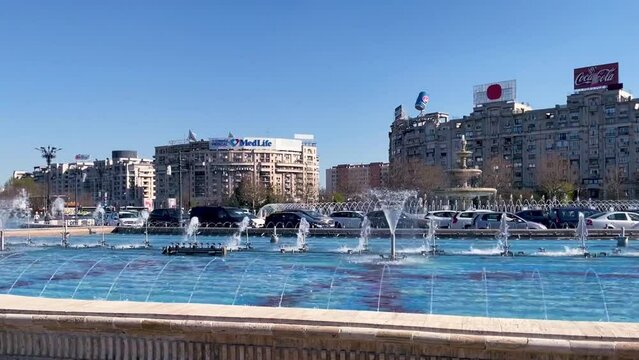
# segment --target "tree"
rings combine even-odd
[[[420,196],[430,193],[441,188],[445,185],[445,173],[442,167],[435,165],[427,165],[420,161],[413,160],[405,162],[392,162],[389,168],[389,179],[388,184],[390,189],[408,189],[417,190]]]
[[[5,199],[11,199],[16,197],[23,188],[27,193],[30,206],[35,209],[40,207],[44,208],[45,196],[45,188],[44,184],[36,183],[34,179],[29,177],[18,179],[13,178],[7,181],[4,185],[4,191],[0,191],[0,198]]]
[[[539,162],[536,168],[536,181],[538,192],[542,195],[549,199],[556,198],[560,200],[568,196],[572,195],[575,189],[576,175],[573,171],[570,165],[570,161],[564,157],[555,153],[549,153]]]
[[[624,198],[624,191],[623,187],[627,179],[626,174],[621,168],[614,167],[608,168],[604,180],[605,198],[609,200],[618,200]]]
[[[497,189],[497,193],[503,196],[508,196],[513,194],[513,175],[512,166],[509,161],[505,160],[502,156],[494,156],[483,163],[481,177],[479,178],[478,185],[482,187],[488,187]]]
[[[240,206],[250,207],[253,211],[261,207],[267,203],[269,199],[269,189],[260,182],[252,177],[248,176],[243,178],[239,185],[235,189],[232,196],[229,200],[231,203],[235,203]]]

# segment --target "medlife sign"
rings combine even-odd
[[[215,138],[209,140],[209,149],[221,149],[244,148],[269,148],[273,146],[273,142],[272,139],[266,138]]]

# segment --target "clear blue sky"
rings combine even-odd
[[[341,163],[387,161],[388,131],[396,104],[404,104],[414,115],[413,104],[419,90],[427,90],[432,98],[428,109],[460,116],[472,111],[472,85],[516,78],[519,98],[537,108],[563,103],[572,89],[572,68],[581,66],[619,61],[621,79],[630,91],[635,88],[639,97],[639,1],[460,1],[320,0],[298,1],[128,1],[0,0],[0,179],[6,179],[14,169],[28,170],[43,162],[33,147],[51,145],[64,148],[57,160],[70,162],[76,153],[89,153],[93,159],[109,157],[112,149],[134,149],[147,158],[153,155],[154,147],[185,136],[190,128],[203,138],[227,135],[289,137],[296,133],[315,133],[321,158],[322,178],[325,168]]]

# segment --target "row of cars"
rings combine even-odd
[[[580,212],[584,215],[587,228],[602,229],[639,228],[639,213],[631,211],[620,211],[600,212],[594,209],[584,208],[554,208],[549,211],[539,210],[525,210],[515,213],[506,213],[510,229],[536,229],[559,228],[575,228],[578,223]],[[447,211],[435,211],[427,213],[426,218],[435,220],[439,228],[460,229],[494,229],[499,227],[502,213],[485,210],[469,210],[461,212]]]
[[[373,228],[389,228],[383,211],[373,211],[366,214],[358,211],[337,211],[327,216],[312,210],[301,209],[275,212],[262,219],[241,208],[214,206],[193,207],[188,213],[180,214],[179,209],[155,209],[150,214],[148,223],[152,226],[174,226],[187,224],[190,218],[197,216],[201,225],[213,227],[237,227],[245,217],[249,217],[249,226],[257,228],[265,227],[294,228],[298,227],[303,218],[314,228],[360,228],[365,215]],[[537,210],[526,210],[515,213],[506,213],[508,224],[511,229],[575,228],[577,224],[580,212],[585,215],[587,227],[595,229],[639,228],[639,213],[621,211],[600,213],[593,209],[575,208],[556,208],[549,211]],[[486,210],[446,211],[446,210],[429,212],[425,216],[405,213],[401,213],[396,228],[428,228],[430,221],[434,221],[438,228],[451,229],[497,229],[500,224],[502,213]],[[137,227],[143,225],[143,220],[136,212],[122,211],[114,217],[112,225]]]
[[[371,228],[388,228],[388,223],[383,211],[373,211],[366,214],[356,211],[342,211],[334,212],[328,216],[319,214],[317,211],[307,210],[290,210],[288,211],[276,212],[266,217],[265,222],[265,226],[269,228],[276,227],[291,228],[298,227],[302,218],[306,219],[310,227],[317,228],[360,228],[365,215],[369,219]],[[428,220],[423,218],[412,216],[402,212],[398,221],[397,228],[428,228]]]

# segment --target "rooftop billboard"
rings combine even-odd
[[[619,83],[619,67],[618,63],[611,63],[607,64],[604,64],[574,69],[574,89],[578,90],[598,87],[602,87]]]

